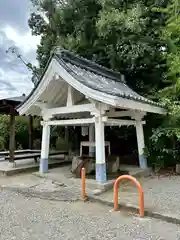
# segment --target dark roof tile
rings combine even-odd
[[[76,78],[76,80],[80,82],[90,88],[107,94],[119,97],[121,97],[134,100],[140,102],[148,103],[154,105],[159,106],[161,105],[148,99],[140,95],[131,89],[126,83],[123,79],[124,79],[121,74],[108,69],[95,63],[81,57],[73,55],[73,54],[65,50],[61,50],[59,53],[55,53],[55,57],[64,68],[72,75]]]
[[[138,102],[148,103],[157,106],[161,106],[161,105],[145,98],[134,91],[127,85],[122,74],[111,70],[94,62],[75,55],[66,50],[59,50],[59,48],[56,48],[51,55],[51,56],[44,71],[45,72],[52,58],[55,58],[65,69],[67,71],[78,81],[90,88],[107,94],[128,99],[131,99]],[[25,102],[33,93],[43,78],[43,74],[35,87],[24,101]],[[22,102],[19,107],[24,103]]]

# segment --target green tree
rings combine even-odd
[[[31,70],[32,76],[32,78],[31,79],[34,84],[36,84],[37,83],[40,76],[40,69],[33,65],[29,62],[26,62],[23,57],[20,53],[18,48],[14,46],[12,46],[7,49],[9,50],[6,50],[6,53],[12,52],[11,53],[16,55],[16,56],[26,67],[30,72]]]
[[[163,160],[166,165],[173,164],[180,161],[179,155],[180,153],[179,143],[180,141],[180,81],[180,2],[177,0],[171,0],[166,8],[155,8],[154,11],[163,12],[166,16],[166,22],[164,27],[162,31],[162,39],[165,43],[162,55],[166,61],[167,71],[163,76],[163,80],[165,87],[159,91],[159,96],[161,101],[168,110],[168,114],[163,120],[161,126],[157,128],[154,132],[152,136],[152,142],[150,154],[153,158],[156,156],[158,160]]]
[[[155,98],[155,93],[161,86],[161,76],[165,70],[164,59],[162,58],[160,50],[163,42],[160,38],[160,30],[165,20],[163,12],[155,13],[153,10],[153,6],[161,6],[164,2],[152,1],[139,1],[133,0],[129,1],[103,0],[103,8],[100,14],[97,24],[99,36],[104,39],[107,53],[110,58],[111,66],[112,68],[122,72],[126,75],[128,83],[137,91],[144,95],[147,94],[153,98]]]
[[[51,52],[55,46],[60,46],[63,48],[69,49],[82,55],[89,58],[92,58],[94,53],[98,50],[95,46],[96,39],[98,38],[96,30],[96,20],[98,16],[99,11],[101,7],[97,0],[88,0],[84,1],[76,0],[60,1],[56,0],[48,0],[40,1],[32,0],[33,4],[35,5],[39,12],[33,12],[30,17],[29,21],[29,25],[34,35],[41,35],[41,42],[37,50],[37,58],[39,61],[41,68],[44,68],[47,62]]]
[[[2,146],[3,144],[4,149],[0,149],[3,150],[8,149],[9,147],[9,128],[10,130],[9,117],[6,115],[1,115],[0,118],[0,138],[3,143]]]
[[[23,116],[16,116],[15,121],[15,148],[17,149],[19,148],[28,149],[29,145],[28,126],[29,123],[28,118],[27,118]],[[10,121],[9,116],[5,115],[1,115],[0,118],[0,150],[7,150],[10,148],[9,147]],[[37,140],[41,141],[41,128],[40,121],[38,118],[34,118],[33,125],[33,136],[34,140],[39,139]]]
[[[148,94],[154,97],[155,91],[161,87],[161,77],[165,69],[164,60],[160,52],[163,40],[159,36],[161,28],[164,22],[164,13],[152,11],[153,7],[165,5],[164,1],[148,1],[142,0],[141,2],[134,0],[129,1],[105,0],[101,1],[97,0],[88,0],[84,1],[76,0],[68,0],[64,1],[52,0],[46,0],[42,1],[32,0],[39,12],[33,12],[29,20],[29,25],[32,31],[32,34],[41,35],[41,42],[38,48],[37,53],[41,68],[44,68],[52,50],[57,45],[75,52],[82,56],[86,57],[106,66],[122,72],[126,75],[128,83],[136,90],[144,94]]]

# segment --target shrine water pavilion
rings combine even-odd
[[[105,142],[104,130],[106,126],[127,126],[134,125],[136,129],[139,158],[139,166],[144,169],[147,168],[147,161],[144,155],[144,149],[145,145],[144,141],[143,126],[145,123],[142,118],[148,113],[164,114],[167,112],[160,105],[140,95],[131,89],[127,84],[123,75],[108,69],[93,62],[75,55],[65,50],[56,49],[52,54],[45,69],[44,73],[36,86],[22,104],[17,109],[20,115],[35,116],[41,116],[43,129],[42,134],[41,156],[40,163],[40,172],[44,173],[48,171],[48,163],[50,136],[50,126],[80,126],[89,130],[89,142],[81,142],[81,149],[83,145],[89,146],[89,156],[95,153],[96,169],[96,181],[102,183],[107,180],[106,171],[105,144],[110,147],[109,142]]]

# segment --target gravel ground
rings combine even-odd
[[[84,203],[79,201],[73,202],[69,202],[44,200],[37,198],[28,197],[18,193],[5,189],[0,192],[0,240],[7,240],[15,239],[20,240],[51,240],[56,240],[63,239],[68,240],[81,239],[92,240],[99,239],[103,240],[108,239],[112,240],[116,239],[121,240],[144,240],[149,239],[154,240],[171,239],[176,240],[180,239],[180,226],[153,219],[140,219],[136,216],[128,215],[125,213],[113,212],[111,208],[95,203]]]
[[[159,178],[157,177],[153,177],[138,179],[141,183],[143,187],[144,191],[145,203],[145,209],[174,217],[180,219],[180,204],[179,206],[180,193],[179,189],[180,183],[180,176],[174,176],[164,177],[160,176]],[[127,185],[119,185],[119,203],[127,203],[139,206],[138,193],[137,188],[131,183]],[[113,189],[110,190],[100,195],[100,198],[110,202],[114,201],[113,200]]]

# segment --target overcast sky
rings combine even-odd
[[[16,58],[16,56],[11,53],[6,54],[6,51],[9,47],[14,46],[18,47],[20,52],[24,59],[36,65],[36,48],[39,41],[39,37],[32,36],[27,22],[32,8],[30,0],[0,0],[0,99],[9,97],[14,96],[18,96],[23,93],[28,94],[33,86],[31,82],[31,74],[26,68],[20,60]]]

